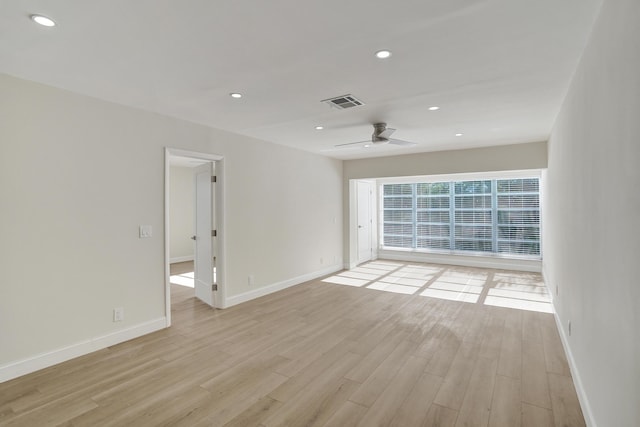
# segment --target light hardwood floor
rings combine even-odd
[[[548,296],[537,274],[376,261],[355,269],[310,282],[224,310],[213,310],[194,299],[191,288],[172,285],[173,327],[4,383],[0,385],[0,425],[15,426],[323,426],[503,426],[508,427],[585,426],[553,315],[531,310],[548,310]],[[526,306],[529,310],[500,307],[496,305]],[[185,264],[173,266],[177,273],[184,273]]]

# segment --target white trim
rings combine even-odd
[[[231,296],[225,300],[224,308],[226,308],[245,302],[279,291],[317,278],[343,270],[343,266],[341,262],[330,266],[318,271],[306,274],[269,285],[237,295]]]
[[[181,262],[194,261],[194,256],[192,255],[188,256],[185,256],[170,258],[170,264],[177,263]]]
[[[164,170],[164,253],[164,261],[165,291],[165,314],[167,327],[171,327],[171,318],[170,275],[170,190],[171,185],[170,178],[170,166],[171,151],[169,148],[165,148],[165,152],[164,161],[165,165]]]
[[[165,151],[169,156],[186,157],[201,160],[217,161],[223,159],[223,156],[215,154],[197,152],[167,147],[166,146]]]
[[[215,190],[215,212],[214,216],[216,224],[217,234],[216,258],[217,256],[216,273],[218,290],[214,298],[216,308],[224,308],[224,304],[226,299],[227,286],[226,275],[226,213],[226,194],[225,167],[226,163],[223,157],[221,155],[215,164],[215,172],[217,179]]]
[[[540,260],[510,259],[496,257],[486,256],[451,255],[447,254],[423,253],[408,251],[389,250],[379,249],[378,254],[378,259],[384,259],[400,261],[443,264],[485,268],[501,269],[534,272],[542,272],[542,263]]]
[[[121,330],[80,342],[5,365],[0,367],[0,383],[76,358],[105,348],[120,343],[163,329],[167,327],[167,319],[163,317],[135,325]]]
[[[349,270],[357,267],[357,262],[351,262],[347,261],[345,262],[344,263],[344,269]]]
[[[483,180],[504,179],[527,178],[540,178],[542,173],[542,169],[538,168],[527,170],[503,171],[472,172],[466,173],[442,174],[417,176],[406,176],[394,177],[376,178],[377,185],[395,183],[405,183],[455,181],[475,180],[478,179]]]
[[[562,325],[564,324],[558,313],[558,311],[555,306],[555,293],[551,292],[551,288],[556,289],[551,284],[546,273],[546,268],[543,266],[542,274],[544,282],[547,286],[551,295],[554,308],[554,317],[555,321],[567,359],[575,388],[585,421],[587,427],[597,427],[591,406],[582,382],[581,377],[570,347],[568,338]]]

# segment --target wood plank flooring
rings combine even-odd
[[[173,327],[87,355],[0,385],[0,426],[357,426],[447,426],[536,427],[585,426],[563,349],[551,314],[548,294],[538,274],[385,261],[376,261],[224,310],[213,310],[196,300],[191,288],[172,284]],[[190,264],[174,265],[172,274],[188,273]]]

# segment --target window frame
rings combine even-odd
[[[404,252],[443,255],[464,256],[474,256],[541,261],[543,257],[542,249],[543,229],[542,219],[543,201],[543,179],[541,170],[517,171],[436,175],[406,177],[382,178],[377,180],[377,186],[379,210],[378,215],[379,220],[378,229],[378,249],[384,251]],[[384,203],[385,197],[383,189],[385,184],[403,184],[440,183],[449,182],[450,201],[449,212],[450,235],[449,240],[455,245],[447,249],[443,249],[419,247],[416,240],[419,239],[417,228],[417,205],[416,185],[412,186],[413,205],[412,210],[414,232],[412,248],[388,246],[384,246],[384,238],[385,212]],[[497,252],[499,244],[511,241],[499,237],[499,212],[508,210],[498,207],[498,197],[506,193],[497,193],[497,180],[525,179],[534,178],[538,179],[538,236],[539,254],[524,254]],[[491,180],[491,225],[491,252],[482,251],[456,250],[454,237],[456,225],[454,218],[455,212],[454,182],[463,181],[487,181]]]

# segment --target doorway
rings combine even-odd
[[[351,179],[349,183],[348,204],[349,202],[349,222],[348,261],[344,267],[348,269],[355,268],[358,264],[377,259],[377,248],[378,242],[376,228],[378,222],[376,208],[377,202],[376,181],[367,179],[363,180]]]
[[[195,297],[214,308],[223,308],[225,299],[224,272],[224,237],[223,156],[166,148],[165,154],[165,309],[168,327],[171,323],[171,270],[180,271],[176,279],[189,288],[191,297]],[[175,179],[180,172],[183,182],[182,187],[177,187],[172,179],[172,170]],[[181,290],[181,298],[185,296],[185,291]],[[190,197],[185,197],[184,193],[190,193]],[[193,266],[192,271],[186,271],[189,267]]]
[[[357,229],[357,263],[360,264],[372,260],[373,256],[373,238],[372,234],[373,228],[373,219],[372,215],[373,201],[373,184],[368,181],[356,181],[357,202],[356,207]]]

